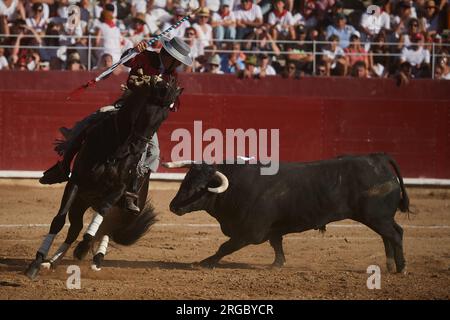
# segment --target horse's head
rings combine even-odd
[[[132,96],[139,97],[134,102],[140,101],[134,106],[139,108],[135,110],[134,119],[133,123],[137,124],[137,122],[152,127],[154,132],[158,129],[160,125],[168,116],[169,111],[174,105],[177,99],[182,94],[183,88],[178,87],[178,83],[175,77],[170,77],[167,81],[159,76],[150,76],[139,74],[138,75],[130,77],[129,83],[129,87],[132,92]]]

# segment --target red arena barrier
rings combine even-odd
[[[181,109],[176,113],[171,113],[159,132],[162,159],[168,161],[173,147],[178,142],[169,140],[174,129],[185,128],[192,132],[196,120],[202,121],[203,131],[209,128],[227,129],[280,129],[280,158],[284,161],[306,161],[333,157],[341,154],[379,152],[387,152],[394,156],[401,166],[403,177],[450,179],[450,82],[426,80],[411,81],[410,85],[398,87],[393,80],[378,79],[324,78],[304,78],[300,80],[288,80],[277,77],[258,80],[242,80],[230,75],[180,74],[180,81],[185,90],[181,99]],[[53,150],[53,140],[61,137],[57,129],[61,126],[72,126],[74,122],[103,106],[112,103],[120,94],[120,84],[125,82],[126,75],[113,76],[73,100],[65,101],[69,92],[91,79],[96,74],[87,72],[34,72],[0,71],[0,170],[42,171],[54,163],[57,157]]]

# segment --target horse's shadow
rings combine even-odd
[[[141,269],[156,269],[175,270],[173,269],[182,270],[209,270],[200,266],[198,262],[184,262],[162,261],[143,261],[121,260],[104,260],[102,267],[107,268],[118,268]],[[8,271],[24,271],[30,262],[30,259],[16,258],[0,258],[0,269],[5,266]],[[250,270],[259,269],[262,267],[244,263],[228,262],[221,262],[214,268],[219,269],[245,269]],[[66,259],[61,262],[60,266],[85,264],[91,261],[87,259],[82,261]]]

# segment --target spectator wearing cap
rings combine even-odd
[[[420,19],[421,23],[424,27],[424,30],[430,35],[434,35],[441,32],[442,30],[441,26],[442,24],[440,20],[439,8],[436,6],[435,1],[431,0],[430,0],[426,2],[425,7],[425,16]]]
[[[401,53],[401,62],[407,62],[411,64],[412,68],[412,74],[417,78],[423,77],[427,77],[429,70],[430,58],[430,54],[429,50],[423,48],[424,37],[421,33],[417,33],[411,37],[412,44],[408,47],[404,47]]]
[[[236,35],[237,39],[245,39],[249,37],[253,33],[254,29],[262,26],[263,22],[263,18],[261,8],[259,5],[255,4],[250,0],[241,0],[240,4],[236,13],[236,17],[237,33]]]
[[[186,10],[181,7],[177,7],[174,11],[174,12],[173,16],[171,20],[164,23],[162,29],[163,30],[167,30],[170,26],[174,24],[180,20],[186,15]],[[176,29],[170,31],[168,38],[178,37],[182,38],[185,37],[185,33],[187,28],[191,27],[191,23],[187,20],[184,21],[184,22],[179,25]]]
[[[111,54],[114,63],[119,60],[121,55],[121,34],[120,30],[117,26],[112,12],[108,10],[103,10],[100,19],[100,23],[96,31],[96,35],[95,46],[104,48],[98,52],[97,56],[101,56],[106,53]]]
[[[37,2],[32,5],[32,16],[26,19],[26,24],[30,27],[34,29],[38,34],[42,35],[46,32],[45,31],[48,21],[44,18],[43,11],[43,7],[42,3],[38,2]]]
[[[349,44],[350,36],[356,31],[354,27],[350,25],[347,25],[346,16],[342,13],[338,13],[335,17],[335,23],[334,25],[330,25],[327,27],[326,36],[328,39],[333,34],[338,36],[340,40],[339,46],[342,48],[346,48]]]
[[[82,71],[86,70],[86,67],[81,63],[80,56],[78,53],[79,52],[72,52],[67,59],[67,63],[66,70],[71,71]]]
[[[325,63],[326,71],[327,75],[340,76],[347,74],[347,61],[345,58],[345,53],[343,49],[338,46],[339,40],[338,36],[332,35],[327,39],[330,43],[328,48],[322,50],[322,59]]]
[[[360,39],[360,34],[358,31],[354,31],[350,38],[350,43],[348,47],[344,49],[346,61],[348,66],[351,67],[357,62],[360,61],[364,62],[366,67],[369,67],[369,63],[368,54],[366,50],[362,47]]]
[[[210,56],[208,60],[206,69],[205,70],[206,73],[217,74],[224,74],[224,72],[220,70],[221,63],[221,59],[219,55],[217,54],[213,54],[215,55]]]
[[[380,7],[380,14],[378,15],[374,13],[369,13],[366,11],[362,14],[361,19],[360,26],[365,35],[369,39],[373,39],[382,29],[390,31],[391,27],[390,22],[390,16],[386,9],[389,4],[389,0],[378,0],[373,3]]]
[[[202,50],[206,47],[212,45],[213,35],[213,31],[212,26],[208,23],[210,18],[210,12],[208,8],[204,7],[196,14],[197,21],[192,27],[196,30],[198,39]]]
[[[279,40],[283,40],[290,39],[292,40],[296,38],[294,26],[294,20],[291,12],[286,9],[286,5],[285,0],[274,0],[274,9],[269,13],[268,18],[268,23],[272,36],[275,41]]]
[[[220,46],[222,40],[227,39],[234,40],[236,37],[236,18],[234,12],[230,10],[230,0],[224,0],[220,7],[219,11],[212,14],[212,20],[211,24],[214,30],[215,37],[217,40],[217,45]]]
[[[139,42],[143,40],[149,35],[150,31],[146,24],[145,19],[145,14],[141,13],[137,13],[135,17],[133,19],[132,23],[129,27],[128,32],[128,37],[130,41],[131,41],[133,46],[137,45]]]
[[[270,59],[268,54],[260,54],[258,58],[258,65],[256,69],[256,73],[259,74],[259,78],[263,78],[267,76],[272,76],[276,75],[276,71],[275,70],[270,64]]]
[[[257,72],[257,58],[255,55],[251,55],[247,57],[245,61],[245,67],[243,70],[239,70],[237,73],[238,78],[243,79],[247,79],[258,78],[259,76]]]

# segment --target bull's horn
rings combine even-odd
[[[190,167],[195,162],[192,160],[181,160],[183,161],[166,162],[162,163],[163,166],[167,168],[177,168]]]
[[[228,188],[229,184],[229,182],[226,176],[220,172],[216,170],[215,175],[221,180],[221,184],[219,187],[213,188],[208,188],[208,191],[214,193],[221,193],[225,192]]]

